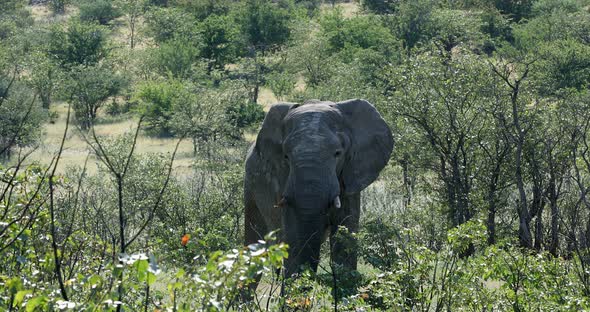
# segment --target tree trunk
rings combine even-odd
[[[519,242],[521,247],[530,248],[532,247],[532,240],[530,228],[529,223],[531,218],[530,217],[528,209],[527,198],[522,175],[522,165],[521,161],[522,153],[522,144],[519,143],[517,147],[516,164],[515,177],[517,184],[519,192],[519,201],[517,202],[517,206],[519,221]]]
[[[496,212],[495,201],[491,200],[489,203],[488,211],[487,228],[487,235],[488,233],[487,241],[488,245],[492,245],[496,243],[495,237],[496,237],[495,216]]]
[[[412,180],[410,176],[409,169],[408,155],[404,155],[404,157],[401,162],[403,175],[403,184],[405,192],[404,197],[404,206],[406,207],[410,205],[412,201],[413,193],[413,185]]]
[[[542,207],[536,217],[535,224],[535,230],[534,249],[537,251],[541,251],[543,246],[543,230],[542,213],[543,209]]]
[[[256,81],[253,92],[253,97],[252,99],[253,103],[258,103],[257,101],[259,96],[259,92],[260,84],[258,81]],[[256,79],[258,79],[257,77]]]
[[[49,92],[39,92],[39,95],[41,100],[42,106],[44,109],[48,109],[50,108],[51,100],[51,96]]]
[[[551,240],[549,246],[549,252],[554,256],[558,256],[558,247],[559,243],[558,232],[559,212],[557,203],[558,197],[557,187],[556,186],[554,173],[551,173],[548,192],[551,212]]]
[[[534,175],[533,188],[533,196],[531,206],[529,210],[530,216],[531,219],[536,217],[535,224],[534,243],[533,248],[538,251],[541,251],[543,246],[543,227],[542,216],[545,204],[544,193],[542,189],[540,179],[541,179],[538,175]]]
[[[524,133],[520,126],[518,115],[517,104],[513,94],[513,117],[517,136],[515,170],[515,178],[519,193],[519,200],[517,203],[517,207],[519,219],[519,242],[521,247],[532,248],[532,238],[530,228],[530,221],[531,219],[528,208],[528,204],[523,177],[522,170],[523,165],[522,162],[524,139]]]

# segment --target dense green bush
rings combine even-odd
[[[512,33],[512,27],[508,19],[506,19],[498,10],[493,9],[483,11],[480,17],[481,21],[479,28],[483,35],[489,36],[489,40],[484,40],[483,47],[484,52],[490,54],[505,42],[512,43],[514,42],[514,37]]]
[[[161,76],[170,76],[176,79],[186,79],[191,78],[195,71],[194,65],[197,60],[199,50],[192,42],[180,39],[172,39],[161,44],[157,49],[153,51],[153,65]]]
[[[249,0],[244,2],[242,7],[238,12],[237,21],[241,28],[241,32],[246,39],[248,47],[257,51],[265,52],[275,50],[289,39],[290,33],[289,23],[292,17],[289,11],[268,0]]]
[[[535,17],[526,23],[515,25],[514,30],[515,46],[520,49],[526,51],[534,50],[538,45],[551,41],[569,39],[579,41],[585,44],[589,42],[587,34],[590,29],[590,25],[584,21],[590,20],[590,12],[582,11],[571,13],[559,11],[552,11],[552,14]]]
[[[504,0],[494,0],[494,4],[497,9],[504,14],[518,22],[522,19],[530,16],[532,9],[533,4],[536,0],[524,0],[520,1]]]
[[[168,82],[158,81],[148,82],[140,86],[135,96],[139,100],[144,103],[143,108],[145,119],[145,123],[147,130],[153,134],[166,136],[172,134],[171,126],[168,121],[172,118],[173,109],[173,105],[175,98],[181,96],[184,88],[181,82],[172,80]]]
[[[363,9],[379,14],[389,14],[394,13],[402,0],[362,0],[361,2]]]
[[[159,44],[174,38],[181,39],[188,41],[197,39],[194,29],[195,21],[194,17],[179,9],[173,8],[157,8],[148,12],[146,18],[148,34]]]
[[[99,25],[92,23],[83,22],[73,19],[66,25],[55,25],[51,30],[49,41],[48,54],[59,64],[66,69],[72,66],[80,65],[87,66],[96,64],[106,57],[110,50],[107,45],[107,36],[106,29]]]
[[[15,35],[17,31],[32,26],[34,21],[32,15],[31,17],[30,11],[23,7],[23,4],[18,1],[13,1],[15,2],[7,1],[9,3],[3,2],[3,9],[0,13],[0,40],[6,39]]]
[[[230,16],[224,16],[211,14],[196,26],[203,40],[203,44],[200,50],[199,54],[207,63],[207,73],[210,74],[214,70],[224,70],[225,65],[235,60],[240,53],[240,49],[243,44],[239,36],[239,29],[237,25]]]
[[[54,14],[64,14],[66,10],[66,6],[69,2],[69,0],[50,0],[49,3],[49,5],[52,10]]]
[[[32,91],[20,82],[9,87],[10,81],[5,79],[8,77],[0,77],[0,90],[6,90],[9,92],[0,98],[0,160],[6,161],[10,159],[11,153],[16,146],[24,147],[33,145],[39,141],[41,137],[42,124],[45,120],[46,116],[39,102]]]
[[[436,4],[432,1],[426,0],[418,0],[416,1],[405,1],[401,3],[398,9],[398,13],[391,18],[391,26],[393,33],[397,35],[403,41],[406,48],[409,49],[413,48],[418,45],[421,41],[426,41],[433,37],[433,33],[435,30],[432,26],[432,11],[436,8]]]
[[[590,47],[586,45],[570,39],[571,40],[559,40],[552,42],[539,45],[537,50],[541,58],[534,64],[536,84],[538,85],[541,96],[548,96],[555,95],[567,89],[574,89],[577,91],[582,91],[590,86]]]
[[[340,11],[337,10],[333,13],[325,15],[321,21],[322,31],[327,38],[331,48],[332,52],[337,52],[346,48],[351,49],[371,49],[385,53],[395,44],[395,38],[387,28],[383,26],[381,21],[378,17],[372,16],[362,16],[345,19]]]
[[[532,5],[532,12],[534,16],[545,15],[550,15],[557,11],[572,13],[579,11],[581,9],[580,2],[573,0],[536,0]]]
[[[64,90],[65,97],[69,99],[73,105],[76,119],[82,129],[88,130],[94,123],[98,116],[99,109],[103,106],[107,99],[117,95],[125,86],[127,81],[120,75],[116,73],[110,68],[104,65],[98,65],[86,67],[80,66],[72,69],[68,75],[67,90]]]
[[[98,0],[94,1],[85,1],[80,4],[79,9],[80,10],[79,15],[80,20],[87,22],[96,22],[102,25],[107,25],[111,21],[118,17],[122,14],[119,9],[113,6],[113,2],[109,0]]]

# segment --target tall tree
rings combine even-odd
[[[471,219],[475,212],[471,199],[477,161],[478,142],[476,134],[481,131],[484,124],[481,106],[487,99],[484,87],[490,79],[489,71],[473,56],[463,56],[449,61],[447,56],[417,56],[399,70],[392,70],[388,76],[392,85],[389,89],[394,90],[391,96],[396,99],[397,104],[392,108],[409,126],[417,129],[429,145],[434,157],[433,161],[436,165],[429,169],[434,169],[442,185],[440,197],[444,198],[449,220],[452,226],[457,226]]]
[[[527,80],[532,62],[523,58],[519,58],[512,61],[506,59],[502,59],[496,64],[491,65],[491,69],[504,83],[507,90],[506,95],[510,102],[509,107],[505,112],[500,112],[499,117],[505,131],[511,142],[514,146],[514,179],[518,189],[519,198],[517,202],[517,209],[519,221],[519,242],[522,247],[533,248],[533,242],[530,225],[532,218],[536,215],[538,207],[530,203],[530,197],[527,192],[525,176],[525,146],[533,125],[530,121],[532,112],[526,110],[526,106],[531,102],[531,93],[529,89],[523,88],[523,86]]]

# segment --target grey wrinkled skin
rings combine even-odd
[[[372,104],[364,100],[355,99],[337,103],[317,101],[309,101],[303,104],[283,103],[273,105],[265,118],[256,141],[249,150],[246,161],[244,186],[245,214],[245,244],[254,243],[270,231],[279,230],[279,238],[289,245],[289,257],[285,264],[285,275],[289,276],[300,271],[303,266],[308,266],[315,271],[318,265],[321,245],[328,235],[334,234],[339,225],[346,226],[351,233],[358,230],[360,210],[360,192],[376,179],[388,161],[393,148],[391,131]],[[356,252],[334,242],[331,247],[334,261],[352,270],[356,269]],[[334,200],[338,195],[341,201],[341,207],[337,208]]]

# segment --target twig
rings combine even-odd
[[[67,293],[64,285],[63,278],[61,270],[61,262],[60,257],[58,254],[58,248],[56,240],[55,215],[53,182],[55,174],[63,149],[66,138],[69,125],[70,115],[71,109],[71,105],[68,105],[68,108],[66,120],[66,124],[64,132],[60,146],[53,169],[49,177],[50,206],[50,223],[52,242],[52,246],[54,258],[55,266],[55,273],[58,280],[59,285],[61,294],[64,300],[68,301]]]

